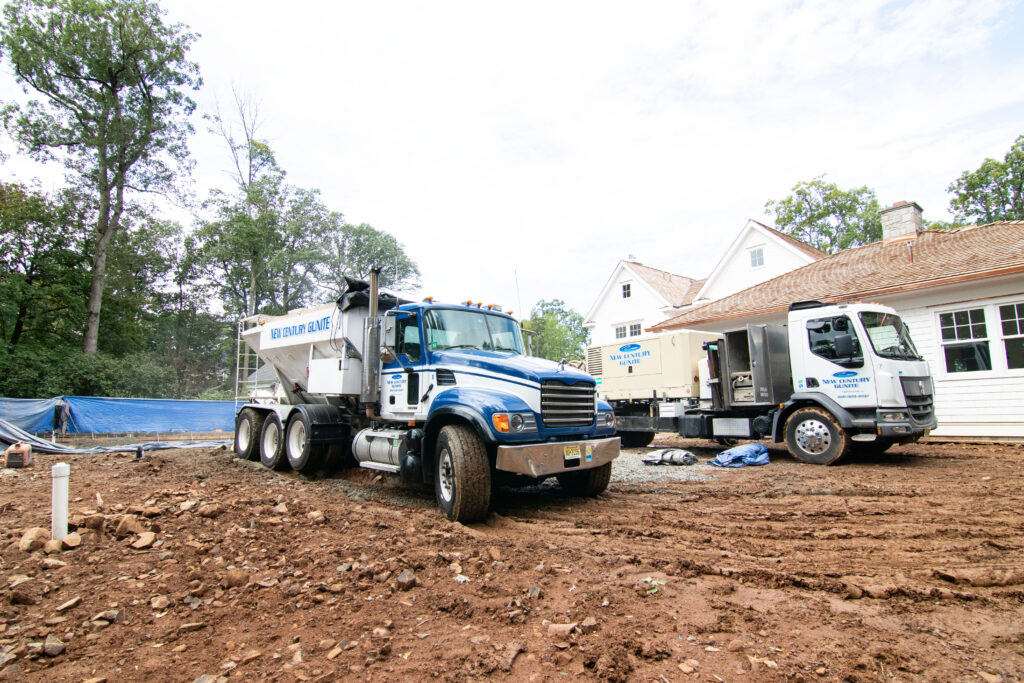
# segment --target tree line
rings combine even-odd
[[[36,181],[0,182],[0,396],[31,397],[65,394],[219,398],[233,396],[236,320],[254,313],[278,314],[337,296],[344,276],[365,277],[373,265],[383,265],[382,285],[393,287],[415,286],[420,271],[394,237],[365,223],[354,226],[324,204],[317,190],[289,184],[269,141],[259,136],[259,106],[253,98],[236,93],[231,114],[204,116],[205,125],[225,141],[233,171],[229,186],[213,190],[199,203],[196,222],[186,226],[160,216],[156,196],[186,206],[192,161],[186,144],[194,131],[195,104],[189,95],[202,85],[199,66],[187,57],[196,36],[183,24],[168,24],[158,3],[141,0],[13,0],[4,7],[0,35],[0,57],[30,98],[26,103],[0,103],[0,121],[19,151],[40,162],[60,164],[65,170],[65,189],[45,194]]]

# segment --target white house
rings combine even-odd
[[[601,345],[643,335],[648,329],[668,317],[702,302],[714,300],[808,264],[826,255],[822,252],[754,220],[749,220],[705,280],[698,280],[649,267],[631,260],[619,262],[585,318],[584,326],[591,330],[591,345]]]
[[[921,209],[917,204],[901,202],[882,211],[883,241],[845,250],[745,290],[680,313],[653,327],[657,331],[692,329],[719,332],[761,322],[785,322],[788,304],[800,300],[880,302],[896,309],[907,323],[919,352],[929,361],[935,383],[936,436],[1018,440],[1024,438],[1024,222],[1001,222],[946,231],[922,231]]]

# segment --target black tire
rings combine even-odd
[[[893,446],[895,442],[889,439],[876,438],[876,440],[868,442],[856,441],[851,442],[850,454],[860,456],[880,456]]]
[[[610,481],[612,469],[612,462],[601,466],[584,470],[567,472],[556,475],[561,488],[569,495],[583,497],[594,497],[606,489]]]
[[[621,447],[628,448],[638,448],[648,446],[653,440],[655,436],[655,432],[623,431],[617,433],[620,438]]]
[[[837,462],[846,455],[849,450],[851,440],[832,415],[823,409],[815,407],[804,407],[796,410],[786,421],[786,443],[791,455],[806,463],[829,465]]]
[[[260,437],[260,460],[265,467],[276,470],[282,470],[289,464],[284,454],[284,441],[281,421],[276,413],[270,412],[264,422]]]
[[[262,428],[265,419],[265,415],[251,408],[244,408],[238,415],[236,419],[234,442],[234,449],[237,457],[244,460],[256,460],[259,456],[259,442]]]
[[[284,449],[287,460],[292,469],[304,473],[315,471],[322,463],[325,449],[319,444],[315,445],[311,443],[312,425],[309,418],[303,410],[296,410],[289,419],[284,436]]]
[[[434,480],[435,495],[440,510],[449,520],[464,523],[481,520],[486,517],[489,510],[491,491],[491,471],[485,447],[475,431],[464,425],[449,425],[442,428],[437,441]]]

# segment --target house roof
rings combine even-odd
[[[942,231],[925,231],[913,238],[884,241],[848,249],[826,257],[745,290],[676,315],[652,327],[651,331],[660,331],[786,310],[790,302],[811,299],[833,302],[853,300],[1024,272],[1024,221],[1009,221]]]
[[[776,229],[763,224],[757,221],[752,221],[805,254],[816,260],[826,257],[827,253],[816,248]]]
[[[705,281],[678,275],[631,261],[625,261],[624,263],[658,293],[667,303],[676,308],[691,304]]]

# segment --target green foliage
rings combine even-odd
[[[1002,161],[987,158],[976,171],[966,171],[946,189],[953,196],[950,202],[950,210],[957,222],[964,223],[988,223],[998,221],[1024,221],[1024,134],[1015,141]]]
[[[523,322],[524,329],[535,333],[533,355],[540,357],[558,361],[565,359],[582,359],[590,338],[590,331],[583,327],[584,317],[575,311],[566,307],[564,300],[540,300],[532,311],[529,319]]]
[[[195,106],[185,91],[199,88],[198,66],[185,58],[194,36],[179,25],[164,25],[158,4],[141,0],[12,0],[3,8],[4,22],[0,29],[0,51],[6,53],[19,83],[43,97],[24,106],[9,105],[4,108],[4,124],[22,149],[40,161],[59,160],[68,170],[71,184],[94,197],[94,239],[91,244],[91,282],[83,349],[88,353],[96,351],[106,271],[107,246],[120,231],[127,193],[134,191],[172,192],[182,169],[190,165],[185,141],[192,130],[186,119]]]
[[[401,244],[390,234],[376,229],[365,223],[354,225],[344,223],[339,229],[331,231],[328,238],[328,251],[322,273],[322,282],[332,287],[336,293],[340,293],[344,275],[367,280],[373,267],[381,267],[380,286],[394,289],[412,288],[419,285],[419,268],[406,254]]]
[[[79,349],[60,349],[22,346],[12,353],[0,349],[0,395],[15,398],[32,398],[65,395],[174,398],[175,381],[174,372],[158,357],[149,354],[137,353],[119,357],[107,353],[85,354]]]
[[[865,186],[844,191],[834,184],[825,182],[822,175],[809,182],[801,182],[794,186],[792,194],[780,200],[771,200],[766,203],[766,214],[774,215],[775,225],[778,230],[827,253],[835,253],[847,248],[877,241],[882,238],[882,226],[879,214],[879,206],[874,191]]]

